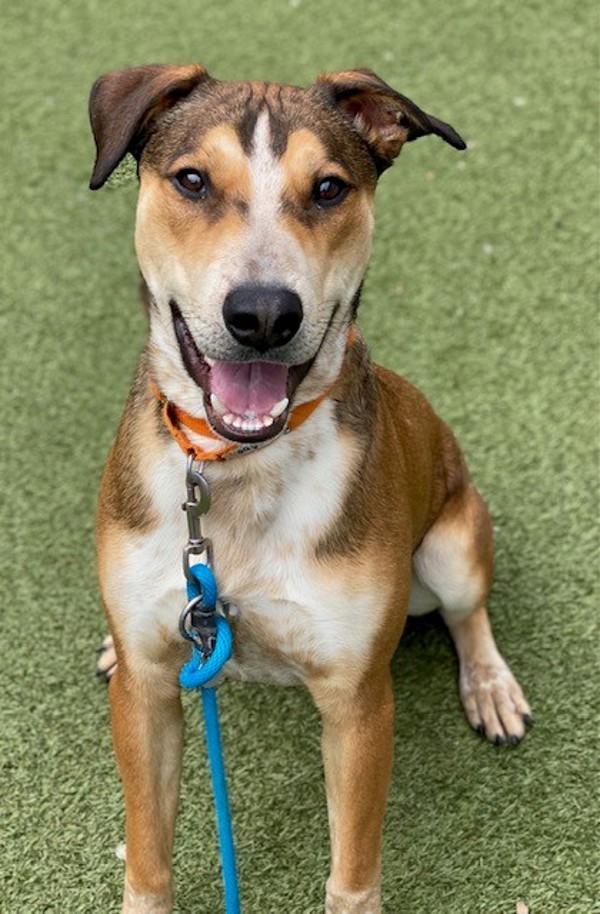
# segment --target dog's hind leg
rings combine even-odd
[[[183,738],[183,723],[178,678],[157,664],[149,664],[149,673],[131,669],[120,656],[119,663],[109,685],[113,742],[124,790],[126,813],[126,876],[122,913],[127,914],[171,914],[173,903],[171,860],[179,787]]]
[[[116,652],[112,635],[108,634],[104,639],[100,647],[97,652],[97,657],[95,675],[106,683],[109,682],[116,670],[117,666]]]
[[[523,738],[527,725],[532,721],[530,708],[517,681],[498,650],[493,636],[486,606],[492,576],[493,556],[493,537],[491,521],[485,503],[473,485],[469,483],[450,496],[441,514],[427,534],[413,557],[413,566],[419,583],[436,597],[455,644],[460,664],[459,687],[462,701],[469,723],[479,732],[495,743],[517,743]]]

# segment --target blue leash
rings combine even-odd
[[[207,747],[213,784],[213,790],[221,855],[226,914],[241,914],[239,890],[230,810],[222,751],[216,688],[205,685],[216,676],[232,654],[232,634],[228,623],[225,618],[215,615],[218,592],[215,577],[210,567],[202,564],[196,564],[189,567],[187,587],[188,601],[198,599],[203,613],[211,618],[211,622],[216,625],[216,639],[212,651],[208,656],[199,650],[195,642],[191,659],[183,667],[179,676],[181,686],[187,689],[201,688]]]

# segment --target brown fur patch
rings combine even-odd
[[[353,433],[363,456],[358,468],[355,484],[350,491],[338,522],[318,544],[316,554],[322,560],[329,556],[362,551],[371,544],[403,543],[410,556],[440,513],[447,499],[466,485],[468,474],[460,450],[450,430],[436,415],[422,394],[405,379],[371,363],[366,345],[360,338],[348,352],[341,375],[333,392],[338,424]]]
[[[116,521],[128,528],[148,529],[156,520],[150,508],[139,466],[141,426],[147,420],[144,415],[153,399],[148,387],[145,358],[142,358],[138,367],[124,413],[119,426],[116,439],[110,452],[102,479],[99,508],[99,524]]]

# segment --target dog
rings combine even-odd
[[[167,914],[173,907],[171,861],[183,738],[178,672],[190,653],[177,628],[185,598],[180,559],[187,528],[181,505],[188,452],[202,460],[213,503],[204,520],[220,591],[239,609],[233,624],[234,653],[224,672],[236,679],[306,686],[322,717],[322,746],[331,837],[331,867],[325,890],[327,914],[378,914],[381,910],[380,871],[382,827],[392,763],[394,716],[390,664],[408,615],[440,609],[458,653],[460,696],[470,725],[494,743],[518,743],[532,720],[529,704],[494,642],[486,605],[492,579],[493,537],[490,517],[450,429],[408,381],[373,363],[355,321],[373,233],[373,201],[378,178],[395,160],[405,143],[434,134],[459,151],[466,146],[454,128],[424,111],[367,69],[322,74],[310,88],[213,79],[202,66],[155,65],[108,73],[97,80],[91,92],[90,115],[97,151],[90,187],[99,189],[128,152],[137,159],[139,183],[135,244],[147,299],[150,333],[102,480],[97,529],[99,581],[111,633],[99,666],[109,676],[113,743],[124,788],[126,816],[125,914]]]

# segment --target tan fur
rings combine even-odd
[[[343,257],[362,256],[361,247],[371,231],[371,213],[373,201],[373,188],[362,186],[352,201],[352,205],[333,213],[333,218],[321,220],[318,224],[307,224],[298,219],[296,211],[310,192],[311,186],[316,175],[335,175],[349,182],[356,181],[355,174],[349,163],[346,168],[340,167],[339,163],[332,160],[321,140],[309,129],[303,128],[290,134],[286,150],[281,159],[286,178],[284,190],[284,201],[290,204],[290,209],[283,221],[297,237],[306,251],[313,257],[318,257],[325,265],[343,250]]]
[[[140,195],[138,229],[136,236],[138,256],[141,261],[166,261],[167,269],[172,268],[173,263],[182,261],[193,267],[193,274],[200,275],[215,258],[216,253],[222,251],[224,238],[229,245],[233,237],[243,229],[243,221],[237,208],[230,204],[219,220],[212,223],[198,216],[188,201],[181,200],[172,188],[154,175],[144,176],[143,190]],[[244,183],[242,179],[238,185],[241,194]]]
[[[176,628],[184,592],[179,558],[187,533],[181,508],[185,458],[166,431],[149,385],[152,378],[169,398],[196,417],[204,417],[203,394],[183,366],[172,324],[171,301],[175,300],[197,348],[212,360],[241,358],[222,322],[223,299],[230,289],[247,282],[290,285],[303,299],[303,325],[285,353],[290,366],[312,361],[294,396],[299,404],[330,391],[308,421],[257,452],[204,467],[214,501],[203,525],[214,546],[214,566],[222,596],[240,607],[234,630],[235,654],[224,670],[227,676],[307,686],[321,714],[332,859],[325,899],[328,914],[381,914],[380,879],[382,826],[393,756],[393,704],[390,667],[417,585],[422,598],[441,608],[456,644],[460,662],[460,691],[470,723],[498,741],[521,739],[530,711],[523,694],[495,646],[485,606],[491,584],[493,553],[491,522],[452,433],[411,383],[372,363],[360,332],[350,348],[346,344],[370,250],[375,179],[406,141],[431,131],[459,143],[453,128],[429,117],[367,70],[325,75],[309,90],[258,83],[219,83],[202,69],[158,68],[111,75],[94,90],[92,116],[98,147],[96,187],[136,137],[134,119],[142,116],[141,184],[135,240],[150,317],[150,336],[103,479],[98,520],[98,572],[112,636],[102,670],[116,669],[110,687],[113,735],[126,801],[127,866],[123,914],[169,914],[173,904],[171,859],[181,760],[182,726],[177,675],[188,651]],[[178,192],[172,178],[183,167],[207,173],[211,190],[205,201],[192,201]],[[314,203],[314,187],[324,177],[339,176],[351,185],[342,203],[327,209]],[[156,569],[140,599],[139,557]],[[109,145],[111,105],[117,105],[120,133]],[[408,121],[399,127],[398,110]]]

